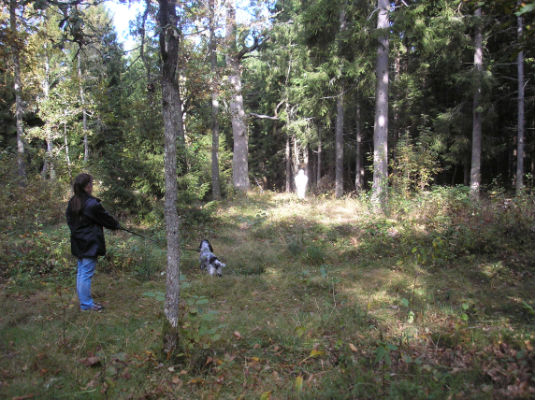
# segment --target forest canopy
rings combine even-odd
[[[176,81],[179,95],[174,124],[181,124],[180,145],[177,166],[179,202],[204,201],[245,188],[293,190],[293,177],[301,167],[306,170],[311,190],[318,193],[336,189],[336,196],[370,189],[374,174],[377,104],[377,54],[381,32],[375,24],[381,1],[304,1],[283,0],[240,3],[213,1],[178,1],[178,40]],[[164,195],[161,63],[157,2],[146,1],[139,15],[130,22],[130,35],[137,45],[128,53],[118,40],[109,12],[102,1],[10,1],[3,1],[0,17],[1,67],[0,144],[3,168],[17,175],[69,181],[76,172],[88,168],[101,178],[104,198],[119,207],[149,213]],[[533,4],[506,0],[480,3],[473,1],[387,1],[387,71],[385,161],[389,188],[405,195],[433,185],[471,185],[474,176],[483,189],[532,187],[535,170],[534,115],[535,103],[533,29]],[[479,175],[470,176],[475,162],[479,164]],[[480,152],[480,162],[473,159],[475,150]],[[480,64],[474,60],[479,50]],[[472,138],[479,128],[479,139]]]

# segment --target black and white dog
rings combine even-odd
[[[201,241],[199,246],[200,260],[200,269],[207,271],[211,275],[217,274],[217,276],[222,276],[222,269],[227,265],[222,262],[214,255],[212,246],[208,240],[205,239]]]

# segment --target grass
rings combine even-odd
[[[181,353],[173,361],[161,358],[162,298],[165,291],[165,253],[152,243],[120,233],[108,235],[109,256],[99,261],[93,285],[94,297],[107,307],[103,313],[80,313],[74,291],[74,263],[69,257],[65,226],[52,224],[29,238],[32,247],[19,240],[7,252],[0,297],[0,398],[78,399],[177,399],[361,399],[532,398],[535,388],[534,367],[533,294],[534,290],[533,207],[529,201],[503,209],[496,200],[470,206],[450,193],[432,192],[413,200],[395,203],[388,217],[374,215],[365,201],[318,199],[297,201],[293,196],[269,193],[209,205],[209,209],[187,215],[183,222]],[[204,236],[210,239],[216,252],[228,265],[223,278],[215,279],[199,273],[195,248]],[[146,227],[146,234],[163,235],[150,227]],[[47,268],[36,268],[40,260]],[[48,259],[53,250],[54,264]]]

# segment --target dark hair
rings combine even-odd
[[[83,200],[87,197],[87,193],[85,190],[86,186],[93,181],[92,176],[86,173],[81,173],[76,176],[73,186],[74,196],[70,199],[71,207],[71,211],[74,216],[78,216],[82,210],[83,204]]]

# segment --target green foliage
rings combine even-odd
[[[393,190],[398,192],[403,196],[408,197],[411,193],[421,191],[431,185],[436,175],[440,170],[438,160],[437,151],[433,148],[432,135],[428,132],[427,135],[421,135],[420,140],[416,143],[409,138],[405,138],[398,141],[395,151],[395,156],[391,158],[390,163],[391,172],[390,179]]]
[[[525,240],[535,219],[532,197],[527,195],[503,208],[502,194],[495,188],[496,198],[471,201],[468,189],[432,187],[411,199],[396,200],[389,217],[369,214],[366,199],[297,203],[282,195],[267,193],[233,201],[214,202],[204,207],[210,216],[209,224],[203,217],[204,209],[197,209],[187,218],[188,234],[183,237],[186,250],[198,246],[197,233],[213,229],[217,254],[229,264],[221,279],[198,273],[197,252],[184,252],[181,258],[180,357],[168,360],[161,357],[161,312],[165,295],[165,277],[137,270],[144,256],[163,271],[166,255],[156,244],[120,233],[107,235],[109,258],[100,259],[93,282],[93,296],[107,308],[101,313],[80,313],[73,290],[75,263],[69,256],[67,226],[43,225],[40,235],[21,238],[10,233],[1,237],[9,258],[2,281],[0,332],[0,348],[7,356],[0,359],[0,368],[4,373],[0,395],[9,398],[25,394],[28,387],[36,387],[46,396],[77,395],[82,387],[114,397],[144,393],[156,395],[164,387],[175,397],[200,397],[215,394],[223,398],[235,398],[237,393],[247,397],[308,398],[398,398],[410,395],[419,399],[453,397],[461,393],[480,398],[481,393],[500,393],[506,397],[515,390],[526,398],[530,386],[530,360],[533,355],[531,280],[520,278],[533,273],[531,243]],[[288,242],[294,240],[300,252],[288,253]],[[149,226],[146,231],[161,239],[157,226]],[[511,375],[495,374],[496,368],[511,371]],[[519,224],[519,231],[512,236],[508,230]],[[245,273],[261,265],[262,273]],[[269,225],[270,235],[258,235]]]
[[[17,171],[15,156],[7,151],[1,151],[0,156],[0,182],[3,188],[0,192],[0,230],[5,233],[16,232],[20,234],[40,229],[44,226],[55,222],[63,216],[66,205],[64,197],[65,186],[60,182],[43,180],[38,176],[32,177],[26,186],[20,186]]]

